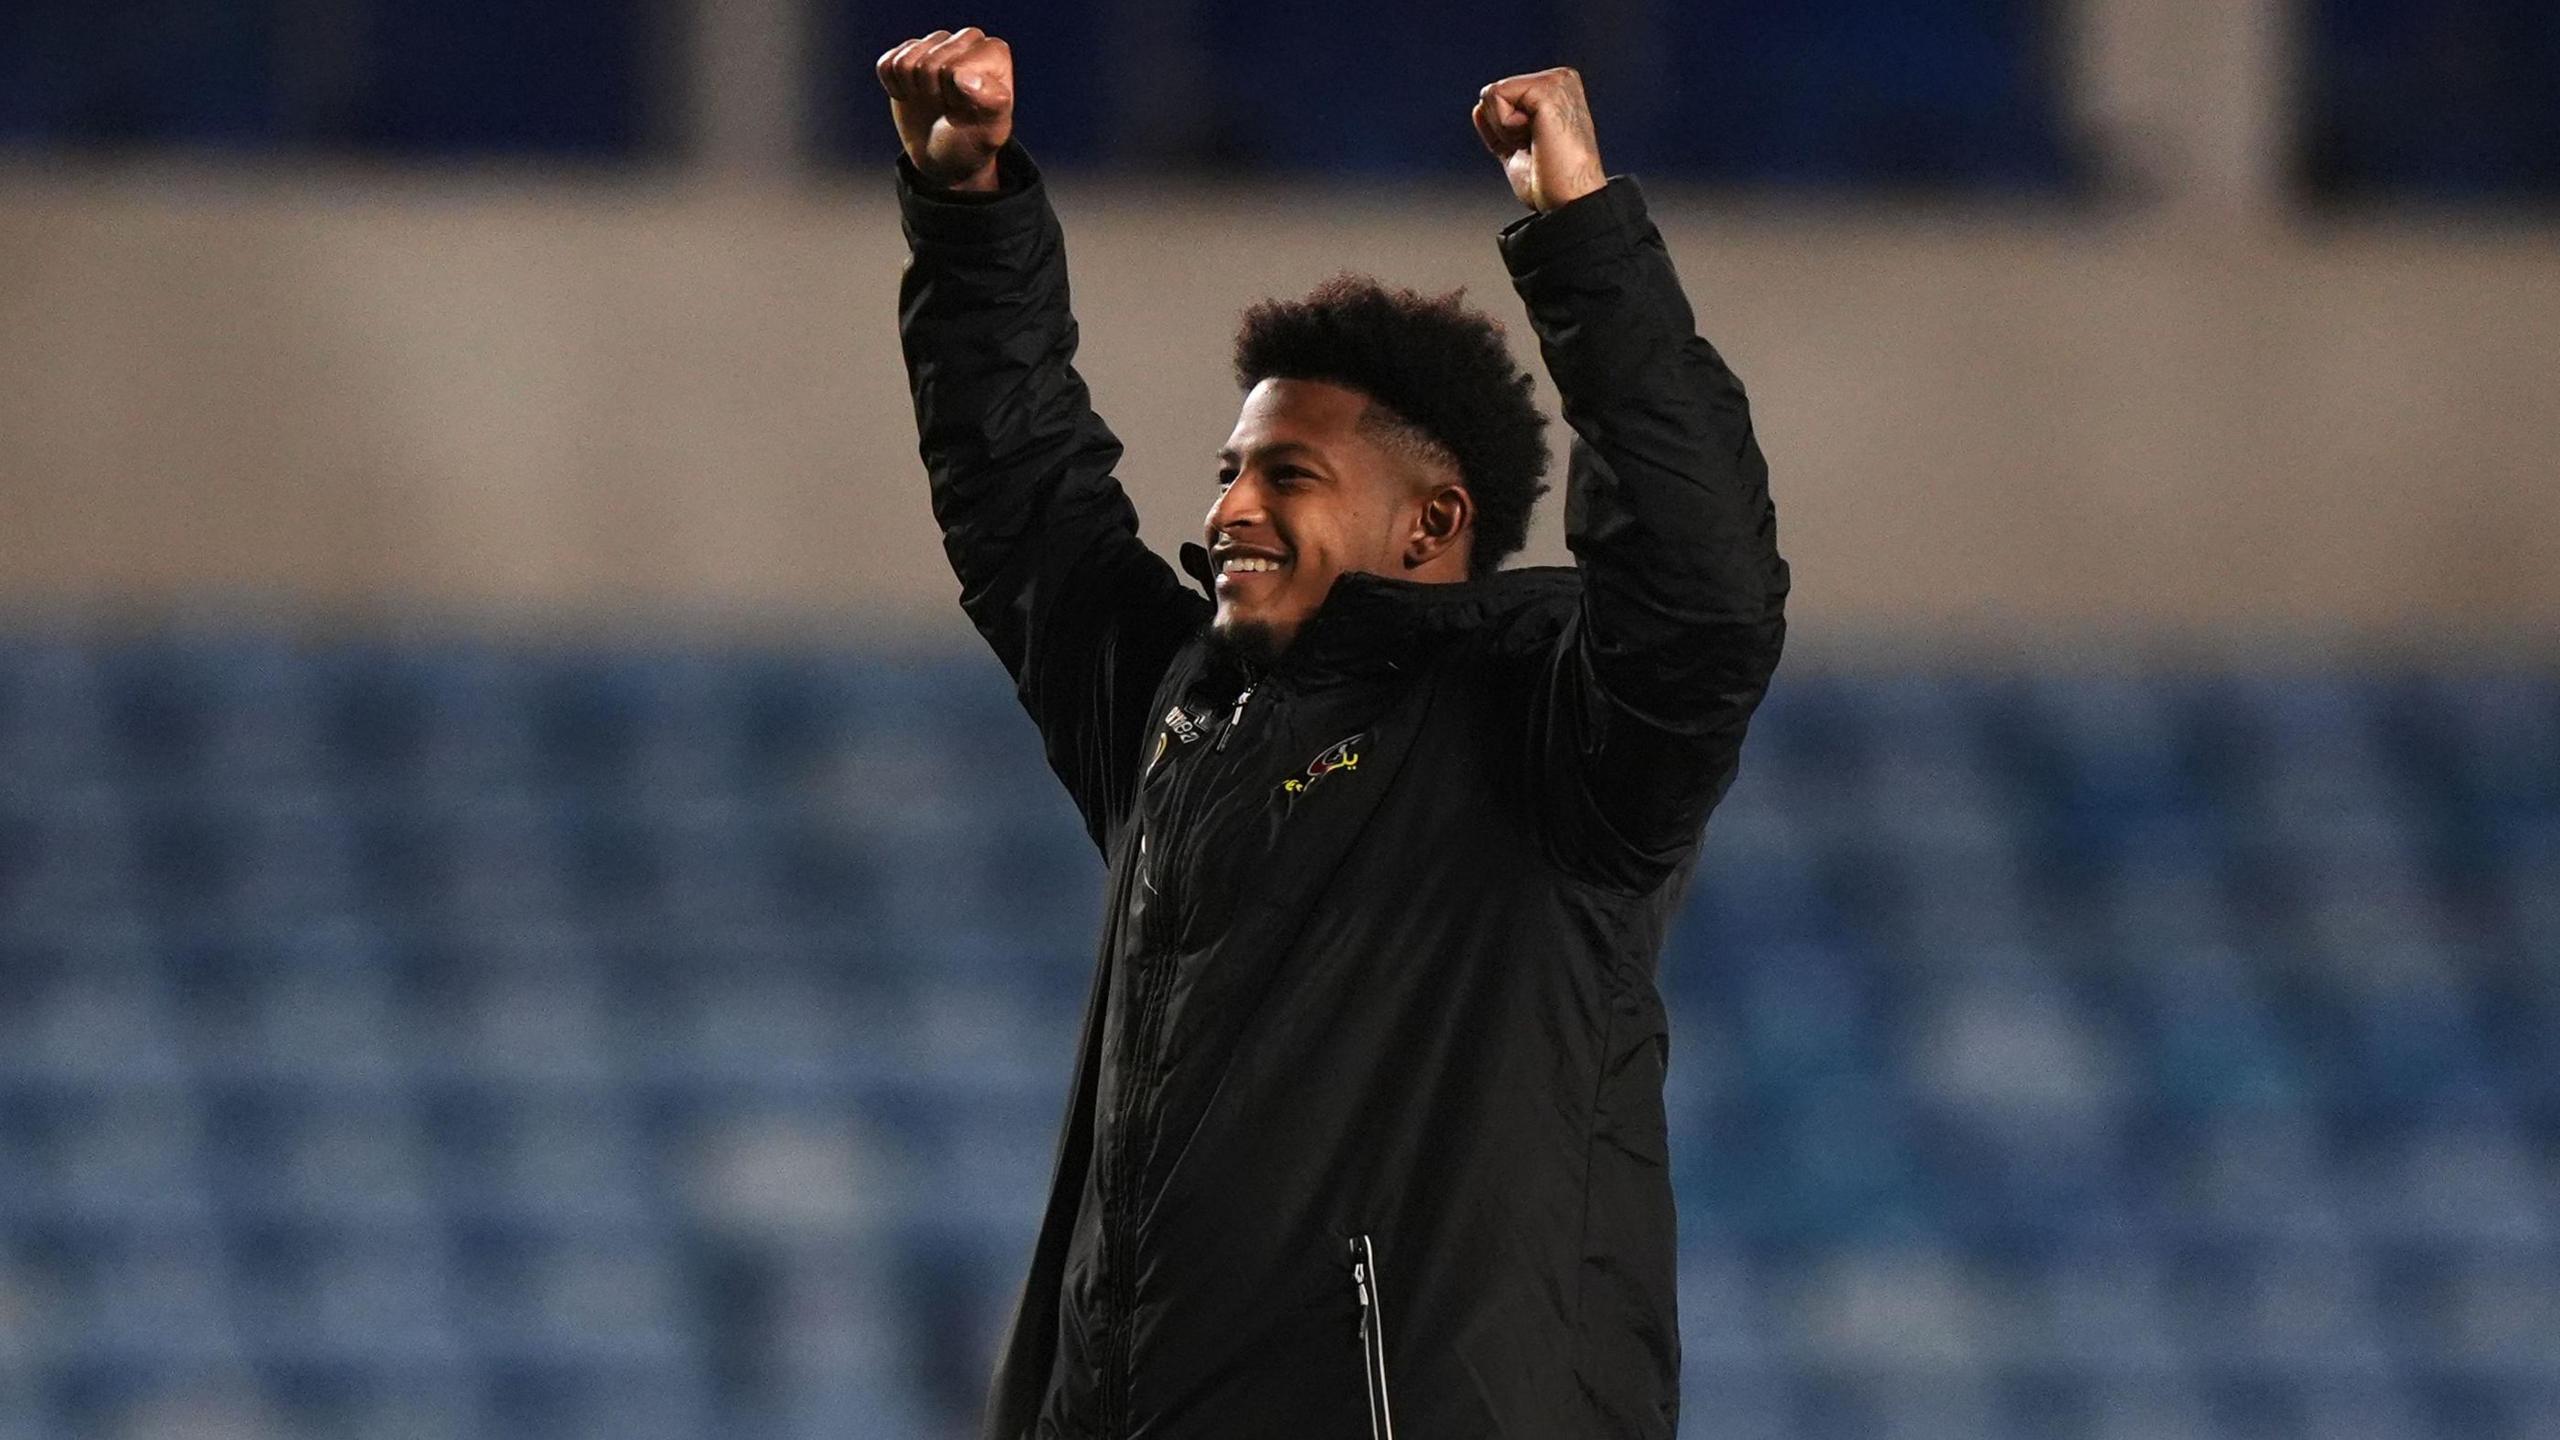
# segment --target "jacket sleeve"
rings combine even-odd
[[[1000,190],[986,197],[935,190],[900,156],[898,191],[910,256],[900,286],[899,324],[933,508],[968,616],[1001,659],[1098,846],[1126,811],[1153,692],[1177,650],[1208,617],[1210,605],[1138,538],[1136,511],[1112,474],[1122,447],[1092,409],[1087,388],[1072,366],[1078,331],[1071,314],[1062,232],[1032,159],[1016,144],[999,156]]]
[[[1628,890],[1651,889],[1677,870],[1735,775],[1746,724],[1776,669],[1790,572],[1778,552],[1766,470],[1739,382],[1696,326],[1665,246],[1634,180],[1624,177],[1555,211],[1519,220],[1501,235],[1502,254],[1526,306],[1572,434],[1565,530],[1582,579],[1579,610],[1542,666],[1542,694],[1530,710],[1540,795],[1560,862],[1600,883]]]

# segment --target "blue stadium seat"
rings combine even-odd
[[[858,1117],[847,1110],[840,1096],[803,1097],[706,1093],[667,1108],[661,1152],[681,1202],[683,1220],[718,1236],[782,1244],[823,1236],[845,1237],[891,1221],[904,1209],[924,1203],[914,1104],[894,1105],[872,1096]]]
[[[612,1091],[575,1092],[492,1089],[447,1096],[434,1107],[435,1181],[442,1209],[475,1223],[547,1226],[564,1231],[587,1225],[625,1231],[644,1225],[658,1209],[659,1187],[633,1106]]]
[[[399,1091],[375,1094],[304,1085],[239,1087],[214,1110],[212,1171],[226,1211],[242,1222],[328,1227],[423,1227],[437,1217],[424,1118],[415,1102]]]
[[[918,1217],[961,1226],[978,1233],[990,1248],[1028,1253],[1046,1203],[1046,1187],[1055,1163],[1058,1143],[1056,1118],[1048,1106],[1009,1106],[999,1103],[950,1105],[921,1154],[916,1176]]]
[[[90,781],[113,780],[118,770],[95,649],[74,636],[32,630],[0,636],[0,778],[0,798],[42,776],[49,788],[75,787]]]
[[[1850,932],[1850,921],[1826,872],[1823,851],[1806,836],[1735,824],[1731,836],[1711,823],[1707,851],[1697,866],[1686,906],[1675,931],[1678,959],[1666,956],[1664,973],[1677,984],[1692,976],[1702,982],[1722,968],[1718,953],[1749,945],[1811,945],[1841,942]]]
[[[71,1309],[58,1268],[41,1263],[34,1248],[17,1240],[31,1228],[25,1218],[0,1208],[0,1231],[10,1242],[0,1244],[0,1366],[0,1415],[33,1415],[40,1402],[33,1382],[38,1370],[78,1343]],[[0,1164],[13,1159],[5,1149],[0,1149]],[[0,1134],[5,1134],[6,1119],[0,1119]]]
[[[23,1214],[52,1223],[109,1223],[137,1227],[205,1224],[212,1213],[205,1130],[194,1095],[185,1089],[126,1086],[111,1089],[63,1088],[24,1097],[9,1107],[18,1136],[15,1158],[28,1167],[10,1183]]]
[[[589,928],[552,918],[533,924],[455,926],[443,932],[442,943],[422,949],[412,969],[405,1000],[423,1074],[444,1089],[508,1088],[535,1092],[602,1093],[618,1083],[627,1059],[619,1050],[617,979],[597,933]]]
[[[2344,1440],[2455,1440],[2439,1429],[2389,1371],[2378,1373],[2316,1380],[2304,1385],[2299,1402],[2299,1423],[2302,1434]]]
[[[836,810],[805,803],[769,819],[759,860],[768,867],[764,882],[774,916],[805,924],[855,924],[875,929],[884,913],[882,895],[890,884],[882,839],[862,833]]]
[[[1057,1079],[1072,1063],[1084,999],[1082,990],[1038,986],[1003,977],[918,977],[904,1014],[911,1028],[900,1051],[909,1077],[962,1100],[988,1096],[1000,1100],[1053,1094]]]
[[[2453,671],[2423,679],[2431,725],[2429,754],[2446,768],[2457,802],[2484,818],[2535,816],[2547,819],[2560,812],[2560,677],[2511,671]]]
[[[855,657],[752,653],[738,656],[724,684],[739,748],[735,778],[742,791],[761,797],[803,797],[826,783],[828,769],[859,725],[857,710],[867,668]]]
[[[500,1359],[491,1363],[486,1406],[490,1433],[535,1440],[691,1440],[720,1431],[711,1411],[711,1388],[695,1366],[671,1362],[564,1362]]]
[[[0,925],[0,1087],[106,1089],[177,1086],[186,1079],[181,1010],[185,998],[166,984],[153,952],[155,931],[132,920],[95,917],[77,924],[64,917],[45,924]]]
[[[2236,1431],[2222,1425],[2201,1388],[2185,1376],[2144,1376],[2099,1385],[2089,1404],[2088,1440],[2186,1440],[2209,1435],[2262,1433]]]
[[[2507,1247],[2546,1247],[2560,1242],[2560,1211],[2552,1206],[2554,1175],[2549,1138],[2521,1136],[2501,1122],[2454,1126],[2415,1124],[2371,1147],[2368,1170],[2358,1188],[2359,1209],[2370,1232],[2384,1237],[2469,1243],[2491,1253]]]
[[[133,807],[123,792],[103,782],[68,783],[40,791],[20,781],[0,781],[0,926],[47,928],[86,925],[133,914],[142,907],[146,855],[134,822]]]
[[[633,1034],[658,1077],[697,1088],[809,1093],[835,1083],[855,1061],[850,1042],[858,1019],[844,1008],[845,986],[801,962],[788,949],[763,954],[705,936],[699,948],[672,956],[653,978],[655,991],[632,1016],[650,1035]]]
[[[2067,812],[2085,824],[2100,828],[2117,817],[2144,812],[2195,810],[2205,801],[2197,754],[2197,700],[2187,684],[2154,676],[2066,672],[2026,676],[2019,700],[2027,744],[2039,753],[2040,768]]]
[[[118,1367],[141,1374],[193,1370],[242,1362],[249,1353],[249,1344],[219,1233],[191,1224],[102,1224],[89,1220],[62,1248],[62,1270],[71,1347],[82,1364]]]
[[[778,1413],[771,1431],[776,1440],[900,1440],[937,1431],[937,1419],[913,1398],[913,1387],[902,1377],[826,1375],[787,1385],[775,1408]]]
[[[387,1376],[454,1369],[467,1355],[459,1310],[461,1298],[441,1228],[344,1222],[267,1224],[237,1231],[231,1249],[241,1317],[264,1363],[286,1372],[301,1372],[317,1382],[350,1374]]]
[[[405,1082],[414,1061],[411,1032],[396,983],[397,950],[384,931],[362,918],[211,929],[189,932],[171,959],[171,975],[191,1022],[191,1048],[206,1074],[226,1082],[381,1093]]]
[[[1771,1311],[1776,1341],[1800,1372],[1841,1386],[1851,1409],[1869,1410],[1872,1400],[1853,1392],[1987,1377],[1992,1363],[1996,1298],[1979,1275],[1937,1246],[1918,1240],[1895,1244],[1858,1244],[1834,1248],[1800,1268],[1777,1295]]]
[[[472,1440],[495,1433],[483,1406],[484,1378],[470,1365],[403,1361],[382,1363],[271,1359],[261,1368],[278,1411],[287,1419],[282,1433],[292,1440]]]
[[[120,773],[164,784],[244,784],[302,780],[308,776],[312,747],[298,726],[311,712],[304,693],[310,672],[281,640],[255,635],[193,635],[175,631],[110,644],[99,653],[99,694]]]
[[[536,786],[546,780],[531,692],[538,681],[538,662],[518,653],[465,643],[452,647],[354,651],[337,673],[333,732],[347,770],[380,783],[449,794],[466,794],[496,786]]]
[[[372,903],[359,825],[332,790],[280,781],[251,787],[226,781],[222,786],[162,793],[137,816],[153,876],[175,908],[257,924],[332,920],[364,915]]]
[[[2125,1020],[2141,1024],[2145,1042],[2145,1089],[2164,1107],[2189,1113],[2226,1108],[2252,1110],[2306,1106],[2329,1088],[2296,1037],[2278,1023],[2275,1007],[2263,993],[2257,965],[2247,952],[2225,944],[2172,943],[2135,945],[2124,956]]]
[[[2113,956],[2119,968],[2136,977],[2147,971],[2149,954],[2183,948],[2237,953],[2241,929],[2250,919],[2246,902],[2253,892],[2239,877],[2219,828],[2187,817],[2125,825],[2101,862],[2071,880],[2056,899],[2076,902],[2056,912],[2076,915],[2083,923],[2082,938],[2099,954]]]
[[[106,1436],[119,1440],[197,1440],[197,1436],[278,1435],[288,1421],[264,1400],[254,1368],[237,1360],[214,1362],[141,1362],[82,1363],[57,1372],[47,1383],[62,1417],[62,1435],[72,1437]]]
[[[1694,1238],[1706,1226],[1684,1223],[1684,1238],[1679,1265],[1679,1309],[1682,1316],[1682,1352],[1687,1374],[1702,1371],[1714,1376],[1758,1376],[1768,1374],[1778,1361],[1764,1280],[1748,1249],[1718,1242],[1716,1237]],[[1706,1396],[1693,1396],[1687,1408],[1704,1416],[1718,1413]]]
[[[435,924],[465,926],[556,923],[581,917],[586,887],[579,869],[582,857],[572,849],[570,809],[558,796],[516,783],[475,785],[465,779],[403,810],[375,816],[385,843],[396,848],[400,868],[383,877],[404,912]]]
[[[1734,1440],[1792,1440],[1796,1435],[1791,1375],[1778,1368],[1725,1368],[1706,1363],[1685,1364],[1682,1383],[1683,1433],[1705,1433]]]
[[[782,903],[768,826],[753,808],[732,797],[699,796],[674,801],[661,794],[628,809],[624,822],[653,837],[654,882],[644,900],[644,913],[680,925],[701,927],[760,923],[775,915]]]
[[[720,680],[713,666],[695,656],[642,653],[548,656],[526,688],[538,757],[543,772],[598,793],[698,794],[719,784],[728,748]]]
[[[795,1237],[743,1236],[703,1248],[695,1262],[720,1281],[712,1311],[728,1318],[729,1374],[752,1376],[769,1399],[770,1433],[780,1437],[878,1436],[883,1440],[935,1432],[957,1417],[941,1415],[920,1396],[920,1373],[961,1361],[924,1352],[915,1322],[926,1307],[902,1288],[900,1265],[884,1236],[821,1231]],[[971,1343],[969,1354],[986,1354],[985,1345]]]
[[[1090,969],[1101,867],[992,662],[797,651],[304,641],[177,631],[136,640],[0,633],[0,1432],[188,1436],[221,1422],[280,1436],[914,1435],[967,1426],[1034,1227]],[[1971,672],[1833,664],[1782,674],[1703,856],[1661,973],[1673,1038],[1665,1101],[1681,1215],[1690,1434],[2123,1440],[2227,1434],[2440,1440],[2541,1435],[2560,1389],[2560,1220],[2550,1208],[2560,1096],[2560,790],[2552,771],[2560,682],[2528,672]]]
[[[2151,1152],[2137,1173],[2150,1179],[2160,1223],[2176,1236],[2218,1242],[2330,1241],[2370,1233],[2359,1221],[2355,1196],[2347,1190],[2348,1165],[2318,1115],[2299,1109],[2270,1106],[2215,1113],[2170,1112],[2152,1137]]]
[[[2148,1244],[2098,1241],[2057,1245],[2024,1285],[2018,1361],[2040,1373],[2083,1376],[2100,1385],[2182,1377],[2194,1362],[2181,1318],[2180,1300],[2163,1251]]]
[[[700,1356],[690,1317],[694,1308],[673,1254],[651,1234],[601,1226],[555,1227],[469,1225],[462,1229],[455,1259],[470,1342],[499,1365],[638,1373],[661,1367],[672,1377],[699,1365]]]
[[[2376,1275],[2361,1246],[2340,1237],[2316,1245],[2280,1244],[2260,1248],[2242,1269],[2225,1314],[2215,1318],[2227,1337],[2220,1352],[2223,1361],[2320,1383],[2345,1382],[2386,1372],[2395,1359],[2380,1312]]]

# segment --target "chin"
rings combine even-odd
[[[1286,648],[1287,637],[1277,626],[1268,621],[1241,617],[1221,616],[1213,622],[1207,633],[1208,642],[1213,652],[1258,668],[1269,668]]]

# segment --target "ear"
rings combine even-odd
[[[1461,485],[1442,485],[1424,497],[1401,557],[1407,571],[1421,569],[1453,553],[1463,570],[1474,519],[1473,499]]]

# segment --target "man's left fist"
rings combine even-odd
[[[1502,163],[1514,193],[1534,211],[1548,212],[1605,186],[1607,178],[1599,157],[1593,125],[1579,74],[1570,68],[1561,67],[1500,80],[1484,88],[1472,114],[1475,127],[1489,150]]]

